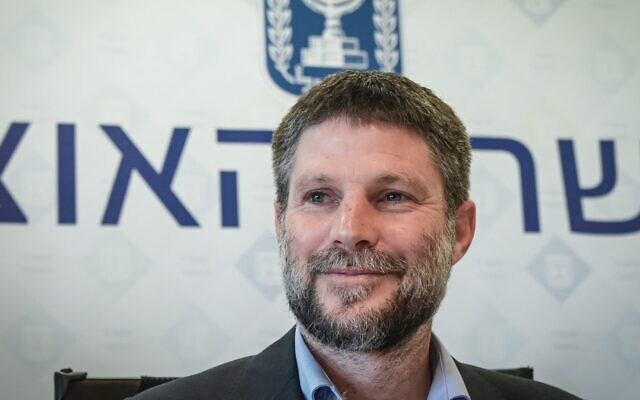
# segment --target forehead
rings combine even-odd
[[[295,159],[291,176],[291,182],[294,186],[298,180],[316,176],[344,178],[364,180],[388,176],[400,176],[412,181],[426,181],[441,184],[440,175],[433,161],[432,153],[428,145],[419,134],[406,128],[384,123],[375,122],[359,124],[354,124],[342,119],[332,119],[306,129],[301,136],[296,150]]]

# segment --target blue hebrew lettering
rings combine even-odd
[[[76,212],[76,163],[75,126],[72,124],[59,124],[58,129],[58,220],[60,224],[75,224],[77,219]]]
[[[515,156],[519,166],[523,211],[523,216],[525,232],[540,232],[540,228],[535,170],[534,160],[531,154],[524,144],[514,139],[500,138],[486,138],[472,137],[471,142],[473,150],[490,150],[505,151]]]
[[[221,129],[217,129],[217,141],[220,143],[247,143],[270,144],[272,139],[272,131],[266,130],[243,130]]]
[[[234,171],[221,171],[220,175],[221,201],[222,227],[239,227],[238,199],[237,184],[237,173]]]
[[[169,146],[161,172],[157,173],[138,149],[119,126],[101,125],[102,128],[122,154],[122,158],[103,219],[102,224],[118,224],[132,171],[137,170],[162,203],[181,226],[199,226],[196,221],[171,189],[171,185],[189,132],[189,128],[175,128]]]
[[[0,178],[9,161],[23,136],[29,124],[27,123],[11,123],[11,124],[0,146]],[[0,222],[17,223],[25,224],[27,221],[26,217],[18,205],[0,179]]]
[[[239,227],[239,222],[237,180],[237,171],[220,171],[220,178],[221,202],[222,227]],[[266,130],[247,130],[217,129],[217,142],[222,143],[251,144],[270,144],[272,139],[272,131]]]
[[[593,188],[580,188],[573,144],[573,140],[558,140],[559,148],[571,230],[575,232],[598,234],[621,234],[630,233],[640,230],[640,212],[634,217],[627,220],[617,221],[597,221],[587,220],[584,216],[582,205],[582,198],[605,196],[613,190],[617,179],[616,174],[614,143],[610,140],[600,140],[600,153],[602,169],[602,181]]]

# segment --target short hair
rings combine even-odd
[[[286,210],[291,172],[294,164],[297,144],[302,133],[310,127],[332,119],[343,118],[356,126],[374,122],[381,122],[405,128],[418,134],[427,144],[443,180],[445,198],[447,203],[447,216],[451,217],[462,203],[468,199],[471,152],[470,141],[463,124],[451,108],[427,88],[421,86],[409,79],[393,73],[374,71],[348,71],[329,76],[302,95],[285,116],[273,134],[272,147],[272,164],[276,188],[276,200],[280,203],[282,210]]]

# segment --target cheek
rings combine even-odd
[[[303,221],[297,220],[294,222],[289,224],[287,230],[291,236],[291,240],[293,244],[295,253],[296,259],[301,260],[305,260],[312,254],[323,249],[327,240],[328,234],[327,230],[323,224],[316,221]]]
[[[399,255],[411,259],[415,250],[417,245],[421,244],[426,231],[421,227],[416,227],[406,224],[396,223],[394,224],[390,223],[385,231],[385,235],[381,238],[380,245],[380,250],[388,252],[395,255]]]

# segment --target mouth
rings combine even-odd
[[[328,280],[341,285],[370,285],[390,275],[390,273],[377,271],[373,271],[370,269],[354,266],[350,266],[346,267],[333,267],[323,274]]]
[[[318,276],[319,280],[323,281],[331,287],[336,288],[367,288],[370,290],[381,285],[385,282],[391,282],[399,279],[398,274],[391,272],[382,272],[360,267],[334,267],[323,273]]]
[[[327,274],[332,275],[355,276],[368,275],[377,276],[381,276],[386,274],[386,273],[374,271],[369,270],[355,267],[351,267],[347,268],[333,268],[328,271]]]

